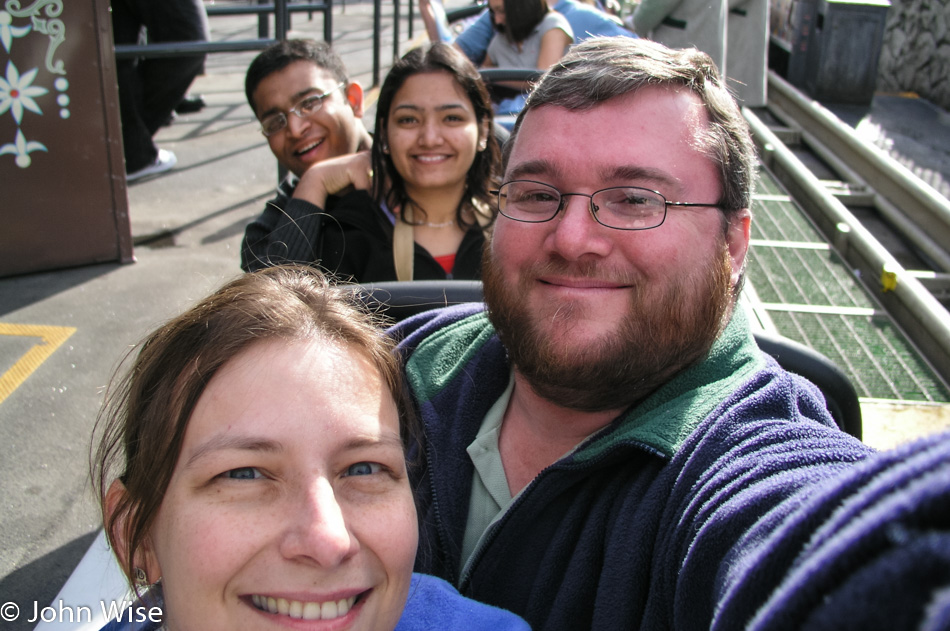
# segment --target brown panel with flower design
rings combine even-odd
[[[0,276],[108,261],[132,261],[132,251],[119,122],[118,102],[108,0],[0,0],[0,205]]]

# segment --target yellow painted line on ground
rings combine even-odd
[[[0,323],[0,335],[4,335],[41,338],[41,342],[31,348],[8,370],[0,378],[0,404],[21,384],[78,329],[71,327],[36,325],[23,325]]]

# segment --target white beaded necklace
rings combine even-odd
[[[445,222],[436,223],[428,222],[423,222],[416,225],[423,226],[433,228],[443,228],[450,227],[456,225],[456,220],[453,219]]]

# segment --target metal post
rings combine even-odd
[[[380,38],[381,26],[381,18],[382,0],[374,0],[374,14],[373,19],[374,23],[373,32],[373,67],[372,76],[373,86],[380,86],[380,56],[381,42]]]
[[[324,13],[324,39],[326,43],[331,44],[333,36],[332,33],[332,10],[333,0],[324,0],[327,7]],[[345,1],[344,6],[345,8]]]
[[[399,59],[399,42],[400,0],[393,0],[393,64]]]
[[[260,13],[258,19],[258,37],[261,39],[269,39],[269,17],[267,13]],[[266,4],[269,0],[257,0],[257,4]]]
[[[408,31],[407,36],[410,41],[413,39],[414,31],[414,0],[409,0],[408,5]]]
[[[289,24],[287,6],[287,0],[275,0],[275,38],[279,41],[283,41],[287,39],[287,32]]]

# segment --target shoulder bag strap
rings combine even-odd
[[[413,281],[414,255],[414,244],[413,227],[411,223],[413,219],[412,204],[405,203],[401,213],[396,215],[393,237],[393,252],[397,281]],[[405,217],[399,216],[405,212]]]

